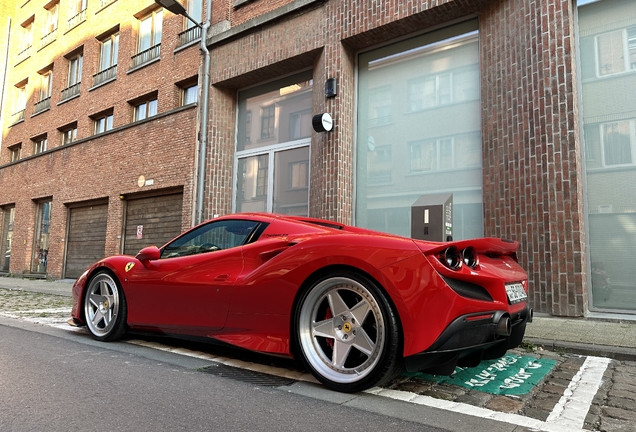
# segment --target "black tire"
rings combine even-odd
[[[401,341],[397,315],[384,293],[374,282],[359,274],[348,271],[340,271],[324,275],[311,283],[299,299],[294,316],[294,333],[296,345],[299,355],[305,365],[319,381],[333,390],[350,393],[360,391],[386,383],[401,371]]]
[[[127,320],[127,305],[124,293],[118,280],[111,272],[104,270],[97,273],[92,277],[87,286],[84,298],[84,315],[87,326],[92,335],[96,340],[103,341],[114,341],[120,339],[125,333],[127,329],[126,318]]]

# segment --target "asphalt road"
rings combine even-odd
[[[227,431],[271,431],[275,430],[330,431],[440,431],[445,430],[406,420],[299,395],[279,388],[254,385],[201,372],[199,368],[208,366],[212,363],[123,343],[98,344],[85,334],[71,334],[61,337],[55,334],[57,330],[25,323],[7,325],[7,319],[0,319],[0,431],[6,431]]]

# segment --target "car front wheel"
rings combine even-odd
[[[101,271],[94,276],[90,281],[85,294],[84,303],[84,311],[86,323],[89,330],[95,339],[102,341],[113,341],[119,339],[126,332],[126,326],[127,306],[123,291],[116,278],[106,271]]]
[[[296,313],[296,330],[297,344],[306,365],[317,379],[334,390],[346,392],[357,392],[384,383],[393,378],[398,369],[400,340],[396,314],[384,294],[374,282],[356,273],[343,272],[325,276],[310,285],[300,300]]]

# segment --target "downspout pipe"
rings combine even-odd
[[[195,223],[200,224],[203,220],[203,209],[206,174],[205,170],[206,166],[207,154],[209,106],[210,68],[210,52],[207,46],[207,35],[211,20],[212,0],[206,0],[206,9],[205,20],[201,26],[202,32],[200,44],[200,48],[204,56],[203,67],[203,77],[201,101],[202,105],[201,112],[200,129],[199,133],[200,137],[199,153],[198,158],[199,162],[198,173]]]

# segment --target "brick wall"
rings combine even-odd
[[[521,243],[520,259],[530,276],[532,303],[537,310],[557,315],[581,316],[587,304],[587,282],[583,272],[586,267],[583,209],[581,152],[579,137],[577,96],[575,90],[573,13],[571,2],[538,2],[527,0],[519,2],[497,1],[482,11],[480,17],[482,65],[482,96],[485,226],[487,235],[518,239]]]
[[[414,3],[388,0],[379,2],[349,1],[307,2],[307,9],[263,23],[253,18],[271,11],[274,3],[259,0],[234,9],[229,1],[227,18],[235,29],[241,23],[246,29],[225,39],[221,36],[212,39],[212,84],[218,89],[212,99],[213,105],[223,102],[233,106],[226,111],[216,109],[211,116],[211,126],[223,124],[212,139],[210,158],[215,167],[211,172],[212,189],[207,196],[211,213],[227,212],[232,198],[218,191],[231,191],[232,172],[220,167],[233,161],[235,107],[229,102],[237,90],[312,66],[314,75],[313,113],[330,112],[334,118],[335,129],[327,134],[312,135],[310,210],[311,215],[347,222],[353,221],[355,109],[355,60],[358,52],[475,16],[479,17],[482,78],[483,180],[485,235],[513,238],[521,242],[519,255],[523,266],[529,270],[532,304],[539,311],[560,315],[581,316],[587,305],[583,224],[583,204],[573,52],[573,14],[571,2],[521,0],[433,0]],[[330,77],[338,78],[339,95],[333,99],[324,98],[324,81]]]
[[[184,202],[192,202],[193,184],[194,132],[191,126],[196,116],[196,108],[192,106],[156,117],[137,125],[113,130],[89,141],[76,143],[52,151],[44,155],[7,166],[0,170],[0,186],[12,185],[8,188],[3,188],[1,205],[15,204],[15,216],[14,239],[11,258],[11,273],[29,273],[34,233],[34,224],[38,200],[52,198],[49,259],[47,269],[49,277],[61,277],[62,271],[68,211],[66,205],[97,199],[108,198],[109,210],[105,256],[120,253],[120,237],[122,230],[123,203],[118,196],[153,190],[159,192],[164,189],[182,186],[184,190]],[[189,227],[191,220],[191,207],[183,205],[183,229]],[[152,186],[139,187],[137,181],[140,175],[155,181]]]

